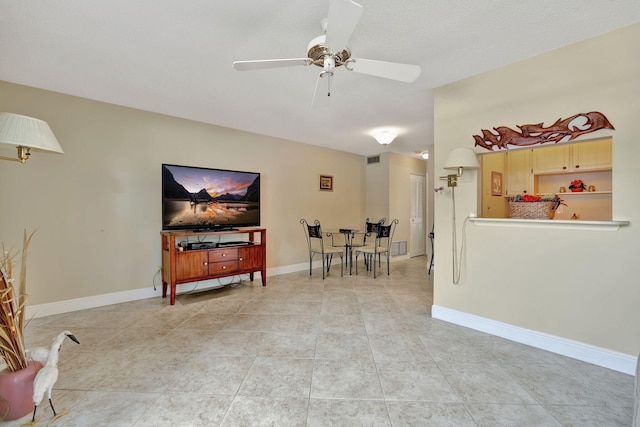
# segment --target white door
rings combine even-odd
[[[425,226],[425,177],[420,175],[414,175],[412,174],[410,178],[411,192],[411,205],[410,228],[410,257],[420,256],[425,254],[426,239]]]

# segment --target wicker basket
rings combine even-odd
[[[553,207],[557,204],[552,201],[528,202],[514,202],[509,197],[508,204],[511,218],[530,219],[553,219],[556,211]]]

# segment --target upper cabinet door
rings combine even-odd
[[[601,139],[603,140],[590,141],[567,144],[561,144],[548,147],[537,148],[533,150],[532,159],[532,169],[534,174],[549,174],[574,172],[578,172],[588,170],[596,170],[611,169],[612,162],[611,139]]]
[[[532,150],[532,168],[534,174],[543,174],[564,172],[568,172],[571,168],[570,159],[570,146],[561,144],[548,147],[543,147]]]
[[[572,166],[575,171],[602,169],[610,169],[612,166],[612,150],[611,139],[604,140],[592,141],[578,143],[573,145],[572,162]]]
[[[507,173],[506,180],[506,196],[514,196],[519,194],[532,193],[531,164],[531,149],[519,149],[517,150],[512,150],[507,152],[506,157],[506,169]]]

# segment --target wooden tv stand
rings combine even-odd
[[[256,271],[261,272],[262,285],[266,287],[266,228],[249,228],[229,231],[194,232],[190,231],[161,231],[162,257],[162,297],[166,299],[167,289],[170,285],[170,304],[175,305],[177,284],[225,277],[248,273],[252,282]],[[251,242],[233,244],[210,248],[189,249],[184,247],[179,247],[178,242],[187,240],[193,243],[205,241],[216,243],[220,242],[222,236],[236,235],[238,241]],[[259,241],[254,239],[259,233]]]

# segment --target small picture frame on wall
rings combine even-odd
[[[491,173],[491,195],[494,196],[502,196],[503,192],[503,177],[502,173],[493,171]]]
[[[322,175],[322,173],[319,177],[319,190],[322,191],[333,191],[333,176],[327,175]]]

